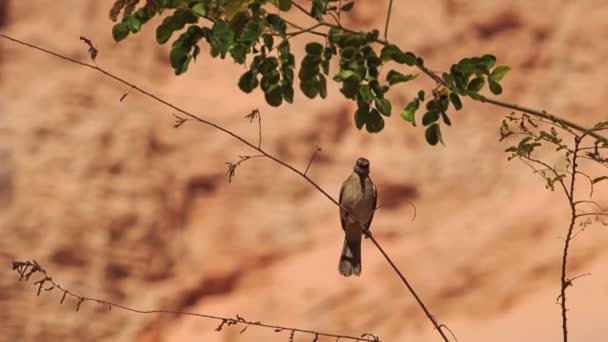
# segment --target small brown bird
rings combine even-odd
[[[342,228],[345,233],[345,237],[343,249],[339,264],[339,271],[343,276],[360,275],[361,271],[361,251],[362,227],[357,223],[360,223],[365,229],[369,229],[376,208],[377,196],[376,188],[369,175],[369,168],[370,164],[368,160],[364,158],[359,158],[354,167],[354,171],[343,183],[340,193],[339,202],[346,209],[355,217],[356,221],[344,210],[340,207],[340,217]]]

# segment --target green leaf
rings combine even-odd
[[[388,61],[392,60],[393,56],[398,53],[402,53],[402,52],[398,46],[391,44],[384,46],[381,51],[381,55],[380,57],[382,61]]]
[[[236,63],[240,64],[244,64],[246,60],[246,56],[247,52],[246,48],[241,44],[237,44],[230,49],[230,54],[233,58]]]
[[[280,78],[280,76],[279,72],[275,69],[267,73],[263,74],[262,78],[260,82],[260,86],[263,91],[266,92],[279,82]]]
[[[179,67],[184,63],[187,58],[188,54],[188,50],[186,48],[182,47],[175,47],[177,48],[172,48],[170,54],[170,58],[171,66],[175,69]]]
[[[446,125],[451,126],[451,121],[448,116],[445,112],[441,112],[441,116],[443,120],[443,121]]]
[[[456,110],[460,110],[462,108],[462,104],[459,96],[455,93],[450,93],[450,100],[454,106],[454,107]]]
[[[424,126],[427,126],[435,122],[439,119],[439,112],[430,111],[428,112],[427,112],[423,115],[422,122]]]
[[[485,81],[483,77],[476,77],[476,78],[472,80],[469,84],[467,89],[468,91],[477,92],[482,89],[485,83]]]
[[[290,10],[292,5],[292,1],[290,0],[278,0],[278,8],[282,11],[288,11]]]
[[[412,74],[404,75],[394,70],[390,70],[388,74],[387,75],[386,79],[389,83],[391,85],[403,82],[407,82],[417,77],[417,75],[416,74]]]
[[[124,39],[128,36],[129,32],[129,27],[127,23],[123,21],[123,22],[115,24],[113,27],[112,32],[113,37],[116,42],[120,41]]]
[[[275,14],[270,14],[266,16],[266,21],[271,28],[282,36],[284,37],[286,33],[287,26],[284,20],[279,16]]]
[[[281,87],[277,84],[275,84],[269,88],[265,93],[265,99],[268,104],[274,107],[277,107],[281,105],[283,100],[282,96],[282,92]]]
[[[382,47],[380,59],[383,61],[387,61],[392,60],[400,64],[406,64],[409,66],[413,66],[417,64],[417,58],[413,53],[409,52],[404,53],[398,46],[391,44]]]
[[[342,4],[341,11],[346,12],[351,11],[354,6],[354,1],[352,1],[347,3],[343,5]]]
[[[492,93],[496,95],[498,95],[502,93],[502,88],[500,84],[492,79],[489,79],[489,87]]]
[[[141,27],[141,21],[134,14],[127,17],[127,23],[129,27],[129,29],[132,33],[136,33],[140,31]]]
[[[186,60],[177,68],[175,70],[175,74],[178,75],[185,73],[187,71],[189,63],[190,63],[193,57],[191,56],[187,56]]]
[[[234,33],[229,23],[219,20],[215,22],[212,28],[212,32],[211,39],[210,43],[213,49],[220,54],[222,58],[223,58],[228,50],[231,46],[234,40]]]
[[[327,96],[327,82],[325,76],[321,74],[318,75],[319,79],[319,94],[321,98],[325,99]]]
[[[376,97],[383,98],[384,96],[384,91],[383,87],[381,87],[378,81],[374,80],[370,82],[369,83],[369,84],[373,92],[376,96]]]
[[[170,54],[170,58],[171,66],[175,69],[176,75],[183,73],[187,67],[190,59],[188,53],[189,52],[186,48],[182,47],[175,47],[177,48],[172,48]]]
[[[156,39],[159,44],[163,44],[167,42],[170,38],[173,32],[173,29],[167,24],[162,24],[157,27],[156,32]]]
[[[401,111],[400,115],[405,121],[410,122],[415,128],[416,124],[415,117],[415,113],[419,107],[419,103],[420,103],[418,98],[414,98],[413,100],[409,102],[407,106]]]
[[[442,94],[439,99],[439,111],[443,112],[447,110],[449,106],[449,102],[447,94]]]
[[[495,68],[494,69],[490,75],[490,79],[497,82],[500,82],[506,74],[506,73],[510,71],[512,69],[508,66],[499,66]]]
[[[351,70],[343,70],[345,69],[341,70],[335,75],[333,79],[338,82],[341,82],[355,76],[355,72]]]
[[[361,85],[359,88],[359,96],[365,103],[369,104],[374,98],[373,93],[372,95],[371,89],[369,85],[365,84],[366,85]]]
[[[206,16],[207,12],[205,7],[203,3],[201,2],[197,3],[192,7],[192,12],[197,15],[202,17]]]
[[[369,133],[377,133],[381,131],[384,127],[384,120],[380,114],[376,109],[371,109],[367,118],[366,124],[366,128]]]
[[[492,55],[486,54],[480,58],[480,64],[481,64],[486,68],[484,69],[489,70],[493,68],[496,62],[496,57]]]
[[[424,90],[420,90],[418,93],[418,94],[417,98],[418,96],[419,101],[424,101],[425,97],[425,93]]]
[[[311,16],[315,18],[316,19],[320,19],[325,13],[326,6],[326,2],[323,0],[312,0],[312,7],[310,12]]]
[[[355,113],[355,122],[356,126],[359,130],[364,126],[368,119],[369,113],[369,107],[367,106],[359,106],[356,112]]]
[[[427,128],[425,132],[425,136],[426,140],[429,144],[435,146],[438,142],[442,141],[440,128],[438,124],[433,124]]]
[[[377,98],[379,97],[375,98],[375,106],[378,111],[382,114],[386,116],[390,116],[392,108],[392,106],[389,100],[382,98]]]
[[[300,88],[304,95],[311,99],[316,97],[319,92],[320,84],[319,80],[315,78],[308,80],[301,80],[300,84]]]
[[[244,45],[249,46],[253,45],[258,41],[263,29],[263,28],[258,22],[254,21],[249,21],[245,26],[240,36],[240,40]],[[265,35],[265,37],[268,36],[272,39],[272,35]]]
[[[274,40],[272,35],[268,34],[264,34],[263,36],[263,40],[264,44],[269,50],[272,49],[272,48],[274,44]]]
[[[310,55],[318,56],[320,57],[323,51],[323,46],[320,44],[316,42],[310,42],[312,43],[308,43],[305,48],[306,53]]]
[[[270,57],[266,57],[262,62],[259,68],[261,73],[265,74],[277,68],[279,64],[279,63],[276,57],[272,56]]]
[[[358,90],[360,83],[360,82],[357,77],[351,77],[345,80],[344,80],[342,88],[340,90],[343,95],[347,98],[351,99],[355,99],[357,94],[358,94]]]
[[[258,85],[258,81],[256,76],[252,70],[245,72],[240,78],[238,84],[239,88],[246,93],[249,93],[253,91]]]
[[[286,102],[291,103],[289,104],[293,103],[294,90],[291,84],[282,84],[281,89],[283,98],[284,98]]]

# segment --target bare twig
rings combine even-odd
[[[304,172],[304,175],[306,175],[309,169],[317,154],[317,153],[321,151],[321,148],[317,146],[311,158],[310,159]]]
[[[387,40],[388,40],[388,32],[390,20],[392,12],[392,10],[393,0],[390,0],[389,3],[388,10],[385,23],[384,35],[384,39]]]
[[[291,336],[297,332],[310,334],[316,337],[321,336],[336,338],[355,341],[367,341],[359,337],[346,335],[327,333],[312,330],[281,326],[272,324],[265,324],[259,321],[249,321],[237,314],[235,318],[224,317],[212,315],[169,310],[144,310],[136,309],[104,300],[82,296],[64,288],[47,275],[47,271],[43,268],[34,260],[32,261],[13,261],[12,267],[19,275],[19,280],[28,281],[32,275],[39,273],[43,277],[34,283],[38,288],[37,293],[40,295],[41,290],[50,291],[57,289],[63,292],[60,303],[64,302],[66,295],[77,300],[75,311],[78,311],[83,303],[88,302],[93,302],[107,306],[109,310],[114,307],[127,311],[142,314],[173,314],[191,316],[220,321],[215,330],[220,332],[224,326],[239,325],[244,325],[240,332],[243,333],[248,326],[255,326],[272,329],[276,332],[286,331],[290,331]]]

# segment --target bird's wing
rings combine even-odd
[[[339,211],[340,213],[340,218],[342,229],[345,230],[345,222],[347,215],[347,213],[340,207]],[[345,181],[342,185],[339,196],[339,202],[341,206],[342,204],[342,200],[343,194],[345,187],[345,183],[346,183]]]
[[[373,199],[373,206],[372,213],[366,227],[368,230],[371,225],[376,208],[377,204],[377,190],[375,184],[374,185],[372,181],[372,189],[373,195],[372,193]],[[371,182],[371,177],[370,180]]]

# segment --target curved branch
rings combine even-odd
[[[48,275],[45,269],[40,266],[35,260],[22,262],[20,261],[13,261],[12,269],[16,271],[19,275],[19,281],[23,280],[27,281],[34,273],[39,273],[44,277],[33,284],[38,286],[38,296],[42,290],[49,291],[57,289],[63,292],[60,302],[61,305],[68,296],[77,300],[76,311],[78,311],[81,305],[86,302],[94,302],[100,304],[107,305],[109,311],[114,307],[130,312],[142,314],[173,314],[191,316],[220,321],[220,323],[215,330],[220,332],[225,325],[235,325],[240,324],[245,326],[241,331],[242,334],[248,326],[255,326],[273,329],[276,332],[287,331],[305,333],[317,336],[321,336],[351,340],[356,341],[364,341],[359,337],[320,332],[312,330],[281,326],[272,324],[266,324],[259,321],[249,321],[245,319],[237,314],[236,318],[222,317],[213,315],[169,310],[142,310],[100,299],[82,296],[64,288],[50,277]],[[380,341],[377,337],[374,341],[378,342]]]

